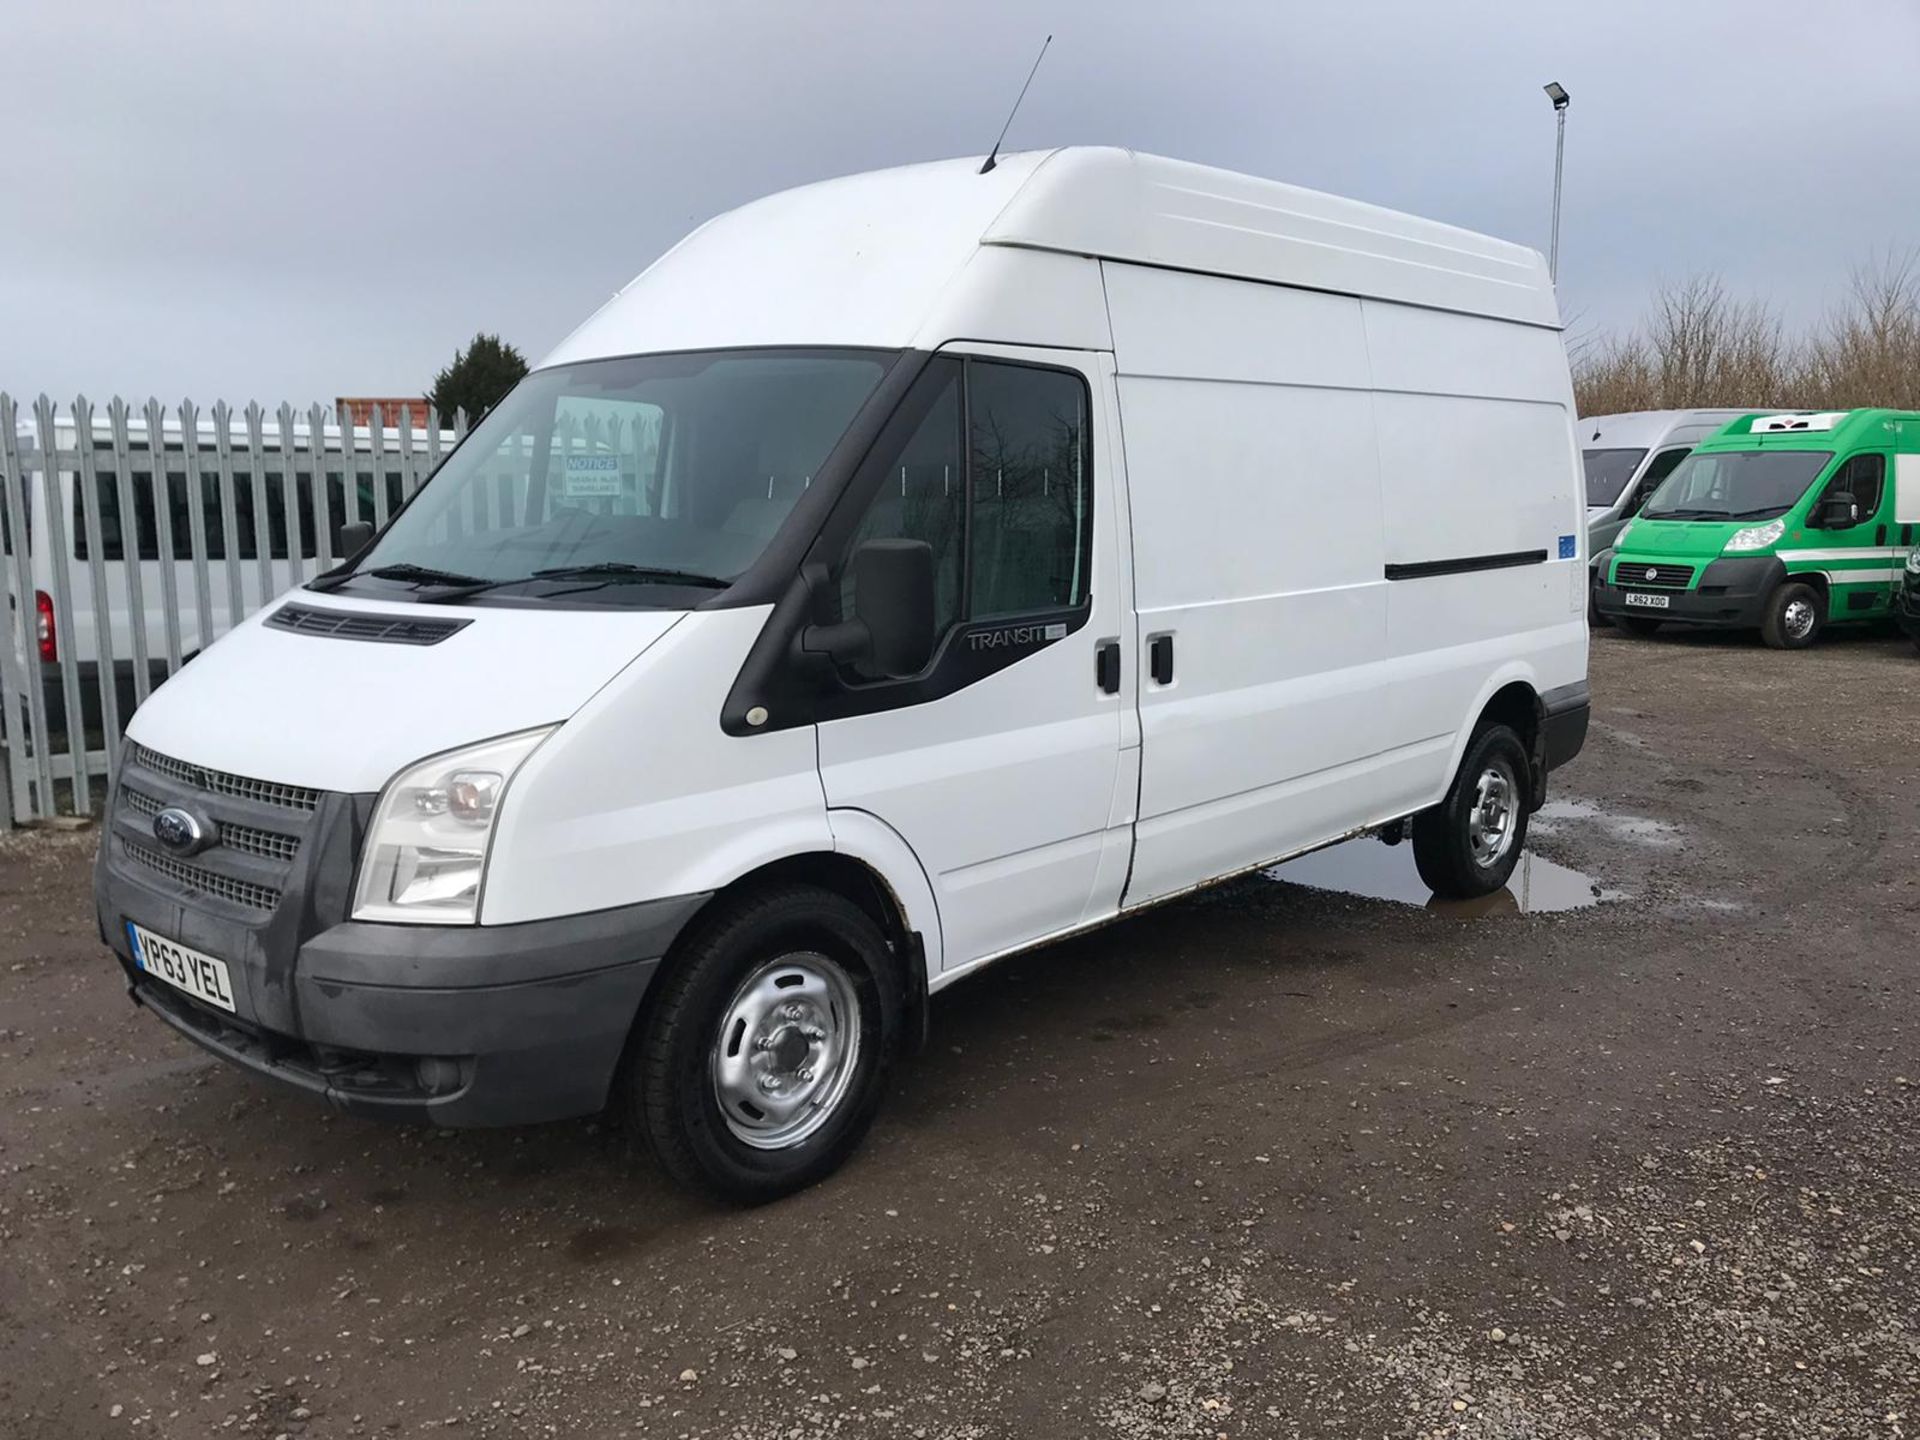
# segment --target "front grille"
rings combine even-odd
[[[473,622],[469,619],[424,619],[401,615],[389,615],[326,609],[290,603],[272,613],[263,623],[270,627],[292,632],[331,638],[424,646],[437,644]]]
[[[297,857],[301,842],[296,838],[241,824],[226,823],[219,826],[219,845],[271,859],[290,862]]]
[[[282,892],[271,887],[221,874],[205,867],[177,860],[129,840],[122,840],[127,856],[138,863],[190,889],[212,895],[244,907],[270,912],[278,906]]]
[[[318,790],[245,777],[196,765],[162,755],[136,743],[129,743],[127,758],[131,763],[156,772],[184,785],[207,792],[296,810],[311,811],[317,809],[321,794]]]
[[[300,846],[299,838],[240,823],[226,822],[217,825],[218,845],[271,859],[290,862],[297,858]],[[139,815],[150,819],[166,807],[162,801],[131,786],[125,786],[122,792],[127,807]]]
[[[1694,573],[1693,567],[1684,565],[1646,564],[1636,561],[1618,561],[1615,566],[1614,581],[1616,586],[1623,587],[1651,586],[1660,588],[1685,589],[1691,581]]]

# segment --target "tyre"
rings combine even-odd
[[[1788,581],[1776,588],[1766,603],[1761,626],[1762,638],[1769,647],[1779,649],[1799,649],[1812,644],[1823,627],[1826,617],[1825,600],[1817,589],[1802,582]]]
[[[1509,726],[1494,724],[1480,730],[1467,748],[1459,770],[1441,804],[1413,817],[1413,855],[1420,878],[1438,896],[1448,899],[1471,899],[1491,894],[1506,885],[1524,846],[1529,821],[1530,765],[1528,754],[1518,735]]]
[[[1629,634],[1644,638],[1654,635],[1660,628],[1661,622],[1650,618],[1634,616],[1621,616],[1615,618],[1614,622],[1616,626]]]
[[[637,1030],[622,1089],[628,1124],[676,1180],[728,1199],[756,1204],[790,1193],[829,1175],[858,1146],[880,1101],[884,1076],[899,1045],[903,1000],[900,980],[886,938],[863,910],[830,891],[795,884],[749,894],[700,919],[669,960],[659,990]]]

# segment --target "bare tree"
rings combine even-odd
[[[1569,346],[1579,413],[1590,415],[1649,409],[1745,406],[1847,408],[1878,406],[1920,409],[1920,259],[1912,252],[1856,268],[1847,299],[1813,335],[1792,337],[1764,302],[1731,298],[1718,276],[1702,275],[1657,287],[1648,317],[1630,333],[1580,339]]]

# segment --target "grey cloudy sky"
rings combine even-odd
[[[1817,318],[1857,261],[1920,244],[1920,84],[1920,0],[1689,0],[1498,4],[1443,0],[1310,4],[1090,0],[592,4],[566,0],[400,0],[168,5],[8,0],[0,26],[0,194],[0,389],[38,393],[312,401],[346,393],[420,393],[458,344],[485,327],[537,358],[616,287],[702,218],[760,193],[832,174],[984,150],[1045,32],[1057,38],[1007,144],[1114,143],[1259,173],[1412,211],[1545,248],[1554,128],[1541,83],[1557,78],[1573,92],[1562,257],[1563,308],[1587,331],[1632,322],[1654,280],[1710,269],[1801,323]]]

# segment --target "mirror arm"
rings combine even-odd
[[[872,649],[872,635],[866,623],[856,618],[832,624],[806,626],[799,634],[799,648],[808,654],[824,656],[841,665],[853,664],[870,657]]]

